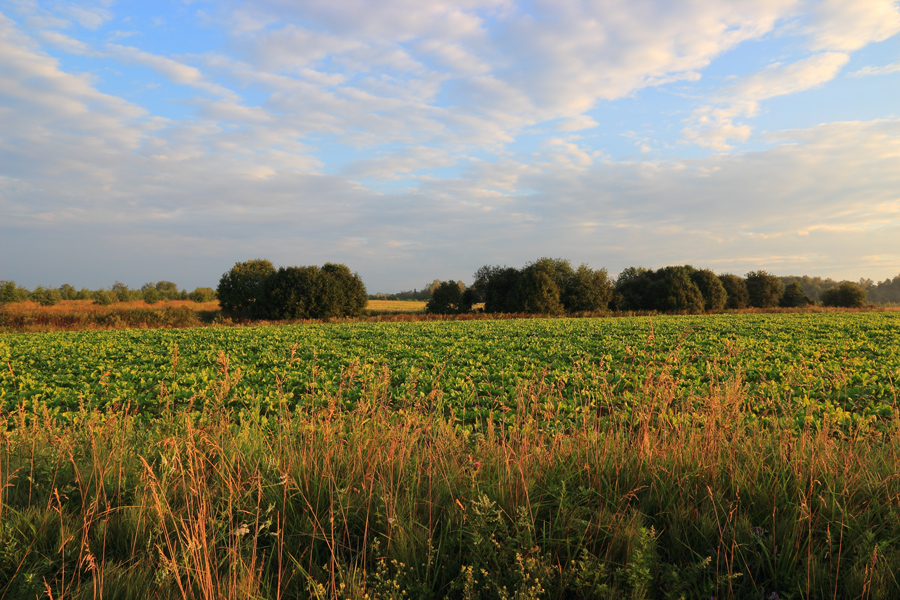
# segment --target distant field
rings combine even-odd
[[[366,307],[367,311],[380,312],[420,312],[424,311],[426,305],[425,301],[389,300],[369,300]]]

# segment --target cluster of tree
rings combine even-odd
[[[327,263],[321,267],[313,266],[275,268],[270,261],[262,258],[238,263],[221,277],[217,290],[220,305],[224,314],[231,317],[249,319],[316,319],[359,316],[365,309],[367,298],[365,286],[358,275],[342,264]]]
[[[895,304],[900,304],[900,274],[895,277],[878,283],[870,279],[862,278],[856,284],[865,291],[869,302],[882,305]],[[824,303],[826,292],[839,288],[843,284],[850,283],[846,281],[838,281],[828,278],[804,276],[788,276],[779,278],[785,286],[795,283],[799,284],[807,295],[817,303]]]
[[[443,283],[440,279],[436,279],[430,283],[426,285],[421,289],[417,288],[411,291],[404,291],[390,294],[380,293],[370,294],[368,298],[374,300],[396,300],[419,301],[427,301],[432,298],[434,291]]]
[[[541,258],[520,268],[485,265],[475,273],[472,288],[466,288],[461,282],[449,281],[439,283],[426,307],[427,312],[447,314],[469,312],[475,303],[484,303],[483,311],[491,313],[527,313],[555,315],[569,313],[605,310],[612,294],[612,284],[605,269],[595,270],[583,264],[576,269],[565,259]]]
[[[11,281],[0,281],[0,304],[27,301],[33,301],[45,306],[54,305],[63,300],[93,300],[95,304],[106,305],[121,302],[144,301],[150,304],[162,301],[179,300],[191,300],[198,303],[209,302],[216,299],[216,291],[208,287],[199,287],[189,293],[185,290],[179,290],[176,284],[166,281],[145,284],[140,290],[132,289],[117,280],[109,289],[91,290],[84,288],[77,290],[67,283],[57,288],[38,286],[31,291]]]
[[[575,268],[565,259],[541,258],[520,269],[486,265],[475,273],[473,286],[467,289],[461,282],[449,281],[440,283],[426,306],[426,312],[445,314],[468,313],[476,303],[483,302],[485,313],[514,313],[557,314],[611,310],[624,311],[686,312],[695,313],[728,309],[786,307],[801,307],[816,304],[816,300],[804,289],[801,281],[792,281],[785,286],[781,278],[762,270],[749,272],[743,277],[732,274],[718,275],[708,269],[697,269],[689,265],[669,266],[657,270],[635,267],[624,269],[614,281],[609,278],[605,269],[593,270],[585,264]],[[851,282],[841,282],[820,292],[818,301],[825,306],[860,307],[867,303],[866,291],[862,285]]]

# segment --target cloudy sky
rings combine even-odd
[[[0,0],[0,277],[25,285],[107,287],[118,279],[133,287],[165,278],[185,288],[212,286],[237,261],[266,257],[278,266],[343,262],[361,275],[370,292],[409,290],[437,278],[465,280],[483,264],[519,266],[544,255],[618,272],[625,267],[685,264],[742,274],[750,270],[880,280],[900,274],[900,2],[889,0],[252,0],[130,0]]]

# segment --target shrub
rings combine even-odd
[[[192,302],[200,303],[210,302],[216,299],[216,292],[212,288],[206,287],[198,287],[187,296]]]
[[[838,287],[824,291],[821,296],[823,305],[827,306],[838,307],[858,308],[866,305],[866,291],[858,284],[851,282],[842,282]]]
[[[749,299],[749,304],[754,307],[761,308],[768,308],[778,306],[783,290],[783,284],[777,277],[762,270],[747,273],[745,282]]]
[[[814,302],[804,291],[800,283],[795,281],[786,287],[779,303],[780,306],[785,307],[804,307],[813,304]]]
[[[62,298],[59,290],[54,288],[46,288],[42,286],[37,286],[31,294],[30,299],[43,306],[51,306],[57,304]]]
[[[742,277],[732,274],[723,274],[718,277],[726,292],[726,298],[725,309],[742,309],[749,306],[749,296],[745,281]]]
[[[217,288],[217,293],[223,314],[235,318],[266,318],[269,312],[265,304],[265,286],[268,279],[277,272],[270,261],[262,259],[255,259],[241,263],[236,263],[232,269],[222,275]]]
[[[459,314],[471,311],[471,301],[467,305],[464,292],[463,285],[459,282],[448,280],[440,283],[432,292],[431,299],[426,303],[425,312],[431,314]]]
[[[692,272],[690,276],[691,280],[697,287],[703,298],[703,308],[707,311],[718,311],[724,309],[726,305],[728,296],[727,292],[720,278],[712,271],[708,269],[700,269]]]

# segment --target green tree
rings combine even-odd
[[[192,302],[201,303],[210,302],[216,299],[216,292],[212,288],[206,287],[197,287],[194,291],[189,294],[188,297]]]
[[[688,265],[684,266],[669,266],[659,270],[652,275],[654,281],[650,288],[650,294],[654,302],[653,308],[662,312],[684,312],[695,313],[702,312],[704,307],[704,299],[699,289],[690,278],[694,269]]]
[[[783,291],[783,285],[779,278],[762,270],[747,272],[745,279],[745,284],[748,292],[749,302],[750,306],[761,308],[777,307]]]
[[[301,319],[322,318],[333,315],[324,314],[323,305],[328,302],[325,298],[327,285],[322,270],[314,265],[303,267],[281,267],[267,279],[265,293],[268,312],[261,316],[278,319]]]
[[[473,285],[477,292],[480,300],[484,302],[484,311],[488,313],[508,313],[521,312],[523,308],[520,296],[520,281],[522,274],[519,270],[511,267],[505,267],[484,265],[475,274],[475,281]]]
[[[520,296],[522,300],[522,308],[523,312],[534,314],[559,315],[565,311],[560,299],[560,290],[556,283],[545,270],[525,270],[520,280]]]
[[[64,284],[58,288],[62,300],[73,300],[77,299],[78,293],[72,285],[68,284]]]
[[[351,271],[346,265],[333,263],[325,263],[321,268],[328,282],[328,297],[330,303],[326,310],[330,316],[351,317],[357,317],[364,313],[367,302],[367,292],[364,284],[358,274]]]
[[[0,304],[4,304],[22,301],[28,298],[29,293],[25,290],[16,285],[14,281],[8,280],[2,280],[0,283]]]
[[[142,295],[144,302],[151,305],[159,302],[162,297],[159,291],[155,287],[151,286],[143,290]]]
[[[725,309],[742,309],[749,306],[749,296],[745,281],[742,277],[732,274],[723,274],[718,277],[726,292],[726,298]]]
[[[691,280],[697,287],[703,298],[703,309],[706,311],[719,311],[725,308],[728,295],[726,290],[718,276],[712,271],[708,269],[701,269],[699,270],[694,270],[690,275]]]
[[[450,280],[442,281],[432,292],[431,297],[427,303],[425,308],[425,312],[431,314],[458,314],[471,311],[471,303],[466,301],[465,292],[459,282]]]
[[[267,280],[275,274],[276,270],[270,261],[263,259],[256,259],[248,261],[236,263],[232,269],[222,275],[217,288],[217,293],[222,311],[225,315],[236,318],[266,318],[269,312],[265,304],[265,288]]]
[[[619,274],[616,280],[614,288],[613,302],[616,310],[623,311],[630,311],[653,310],[653,303],[650,292],[653,281],[651,277],[652,271],[643,267],[628,267]]]
[[[802,286],[797,280],[786,286],[778,304],[783,307],[804,307],[815,303],[805,292]]]
[[[866,306],[867,297],[866,292],[859,284],[851,282],[842,282],[838,287],[827,290],[822,294],[822,301],[824,306],[859,308]]]
[[[51,306],[57,304],[61,299],[61,295],[58,289],[54,288],[49,288],[42,286],[38,286],[31,292],[30,299],[33,301],[43,306]]]
[[[593,270],[583,263],[574,272],[567,287],[562,291],[562,302],[567,312],[590,312],[607,310],[612,296],[612,284],[605,269]]]

